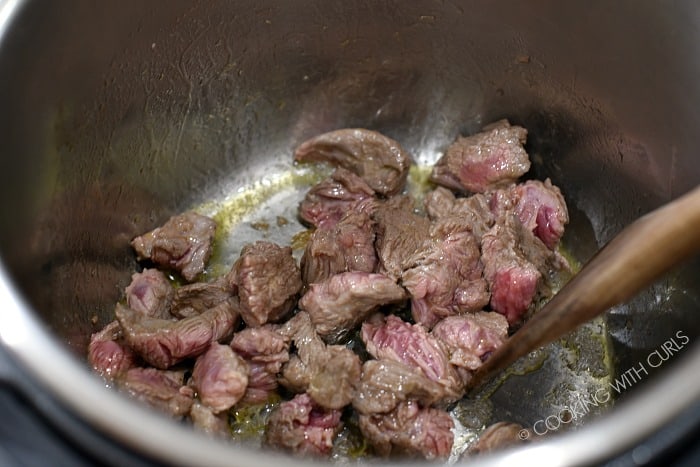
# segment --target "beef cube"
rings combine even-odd
[[[299,216],[305,222],[317,228],[326,229],[332,228],[347,212],[356,211],[363,201],[374,199],[374,192],[363,179],[354,173],[339,166],[331,176],[311,188],[300,205]]]
[[[318,229],[314,231],[306,247],[301,260],[301,270],[303,282],[309,284],[320,282],[338,273],[354,271],[367,272],[373,272],[377,264],[377,257],[374,246],[375,236],[373,225],[369,215],[363,211],[356,212],[352,211],[347,213],[335,226],[329,229]]]
[[[238,321],[237,305],[235,299],[231,299],[199,315],[177,321],[165,320],[146,317],[120,304],[117,305],[115,312],[127,343],[144,361],[157,368],[166,369],[186,358],[195,357],[206,351],[210,344],[230,337],[234,328]]]
[[[412,457],[419,456],[429,460],[441,459],[446,460],[450,454],[454,441],[454,436],[452,432],[454,424],[449,414],[442,410],[431,408],[421,408],[416,401],[407,401],[399,404],[395,410],[387,414],[359,414],[359,429],[378,455],[386,457],[395,454],[404,457]]]
[[[518,126],[511,126],[507,120],[502,120],[484,128],[483,132],[467,137],[459,137],[447,150],[434,167],[430,180],[440,185],[456,190],[480,193],[506,186],[514,182],[531,168],[529,158],[523,146],[526,140],[527,130]]]
[[[264,241],[259,241],[252,244],[246,245],[242,250],[240,256],[227,276],[228,284],[237,290],[240,301],[240,310],[242,318],[247,325],[254,327],[281,320],[290,312],[296,303],[297,296],[303,285],[301,280],[300,271],[292,255],[292,249],[288,247],[281,247],[273,243]]]
[[[400,302],[406,299],[405,290],[391,279],[383,275],[361,272],[347,272],[335,275],[320,283],[311,284],[309,289],[299,302],[299,307],[308,313],[317,333],[327,342],[337,343],[380,306]]]
[[[434,221],[442,220],[452,217],[457,217],[467,226],[479,241],[485,232],[489,230],[493,225],[495,221],[494,215],[491,211],[490,198],[484,194],[478,193],[468,197],[461,197],[457,198],[452,192],[443,187],[438,187],[426,195],[425,202],[425,208],[430,219]]]
[[[294,157],[297,162],[329,162],[334,165],[342,167],[353,172],[359,176],[377,193],[384,196],[388,196],[399,193],[404,187],[412,160],[409,154],[395,141],[377,132],[365,129],[341,129],[316,136],[302,143],[295,151]]]
[[[326,349],[327,354],[321,367],[312,373],[309,382],[307,392],[314,401],[321,406],[328,409],[340,409],[350,404],[355,396],[355,392],[361,376],[361,363],[359,357],[351,350],[341,345],[329,345]]]
[[[228,413],[215,414],[211,407],[207,406],[196,400],[192,404],[189,415],[195,429],[212,436],[226,438],[230,438],[231,434],[228,422]]]
[[[159,265],[179,272],[185,280],[192,281],[203,271],[211,253],[211,246],[216,230],[216,222],[210,218],[191,211],[171,217],[164,225],[134,239],[131,243],[137,254],[139,260],[149,259]]]
[[[439,186],[425,194],[424,200],[424,208],[430,220],[437,220],[452,215],[453,210],[457,199],[454,193],[450,190],[441,186]]]
[[[231,347],[247,361],[249,368],[248,386],[242,402],[249,404],[264,403],[278,387],[277,376],[281,371],[284,364],[289,361],[289,348],[291,339],[284,336],[278,331],[278,325],[267,325],[257,328],[246,328],[236,333],[231,342]]]
[[[437,323],[431,332],[436,337],[443,343],[448,350],[451,364],[469,370],[475,370],[481,366],[482,362],[489,354],[495,350],[507,339],[508,331],[508,323],[504,316],[495,312],[478,312],[478,313],[447,317]]]
[[[166,371],[153,368],[137,368],[130,368],[120,380],[120,388],[125,391],[134,398],[176,418],[181,418],[189,413],[193,402],[193,389],[184,385],[184,371]]]
[[[430,329],[440,319],[454,314],[479,311],[489,303],[489,293],[487,284],[482,274],[483,268],[480,259],[480,250],[478,242],[463,219],[451,216],[438,221],[431,226],[431,235],[432,243],[411,260],[416,265],[403,273],[402,284],[411,294],[411,310],[414,321]]]
[[[146,316],[157,318],[166,319],[171,316],[169,311],[174,295],[174,289],[166,277],[161,271],[154,269],[146,269],[142,272],[133,274],[131,283],[125,290],[127,305],[133,310],[142,313]]]
[[[388,360],[368,360],[363,364],[360,382],[352,403],[354,408],[361,414],[387,413],[395,409],[399,403],[408,400],[416,400],[423,406],[430,406],[442,400],[445,396],[444,388],[439,384],[429,379],[418,369],[399,362]]]
[[[551,293],[549,278],[557,271],[567,267],[564,259],[550,250],[531,232],[523,226],[516,216],[511,214],[500,218],[494,226],[482,239],[482,261],[484,265],[484,276],[488,282],[491,293],[491,308],[505,316],[509,324],[513,325],[520,322],[523,316],[537,297],[548,297]]]
[[[280,383],[292,392],[305,392],[313,375],[321,370],[326,361],[326,345],[316,332],[307,312],[301,311],[288,321],[280,328],[280,332],[294,343],[297,353],[290,356],[290,360],[283,368]]]
[[[428,219],[415,213],[413,200],[406,196],[392,198],[376,207],[373,216],[377,225],[376,247],[380,265],[380,272],[395,280],[401,277],[402,273],[411,266],[411,262],[414,255],[423,248],[424,243],[429,239],[430,223]]]
[[[244,395],[240,403],[242,405],[255,405],[262,404],[269,400],[276,392],[279,386],[277,372],[272,372],[268,364],[256,362],[248,362],[249,371],[248,382],[248,386]],[[280,364],[280,372],[282,365]]]
[[[450,364],[447,352],[443,344],[436,338],[427,332],[425,328],[418,324],[411,325],[394,315],[390,315],[385,318],[374,316],[362,324],[361,337],[369,353],[375,358],[381,360],[393,360],[421,370],[426,377],[442,385],[445,390],[445,402],[455,401],[461,397],[464,387],[460,376],[455,368]]]
[[[342,427],[340,410],[326,410],[316,405],[308,394],[299,394],[289,401],[283,402],[272,412],[268,420],[263,441],[265,445],[302,456],[329,457],[335,439]]]
[[[198,282],[182,286],[176,289],[172,303],[171,312],[172,315],[179,318],[186,318],[199,315],[208,310],[230,299],[232,295],[232,291],[225,280],[220,279],[212,282]]]
[[[120,376],[135,365],[136,356],[132,351],[123,341],[121,327],[117,321],[113,321],[107,325],[99,332],[92,334],[88,348],[87,357],[88,362],[95,372],[107,379],[114,379]]]
[[[523,429],[520,425],[510,422],[497,422],[484,430],[479,437],[477,442],[471,446],[468,451],[469,454],[479,454],[491,452],[508,447],[520,444],[523,440],[520,436]]]
[[[496,192],[491,195],[491,208],[495,216],[501,217],[507,213],[514,212],[524,226],[531,231],[546,245],[551,249],[555,249],[564,233],[565,227],[569,220],[567,206],[559,188],[553,185],[550,179],[546,179],[544,183],[538,180],[531,180]]]
[[[280,383],[293,392],[307,392],[314,401],[321,406],[330,409],[339,409],[351,403],[361,375],[361,364],[358,356],[348,348],[338,345],[326,345],[316,333],[307,312],[300,312],[286,324],[284,332],[291,336],[297,349],[297,354],[293,356],[283,369]]]
[[[245,394],[248,383],[248,365],[230,346],[216,343],[212,343],[204,354],[200,355],[195,362],[192,375],[191,384],[197,391],[198,396],[202,403],[212,408],[214,413],[219,413],[227,410],[234,406]]]

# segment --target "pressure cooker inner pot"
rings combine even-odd
[[[400,142],[420,165],[433,164],[457,136],[474,133],[486,124],[503,118],[527,128],[532,177],[552,179],[566,197],[572,219],[562,242],[572,257],[583,262],[630,221],[695,186],[700,179],[698,121],[698,29],[691,3],[666,6],[652,2],[537,3],[321,1],[285,2],[243,1],[75,2],[69,8],[45,1],[25,2],[14,14],[0,45],[0,126],[3,162],[0,244],[3,263],[35,313],[82,365],[90,335],[114,319],[114,307],[138,266],[128,241],[181,211],[191,208],[216,217],[223,224],[212,272],[231,265],[244,243],[260,237],[287,244],[303,228],[296,218],[296,206],[311,175],[292,163],[293,148],[315,134],[346,127],[370,127]],[[613,408],[618,400],[667,375],[677,357],[667,344],[672,338],[681,354],[698,336],[698,262],[690,261],[626,304],[614,308],[605,317],[530,357],[495,386],[489,400],[467,401],[461,407],[464,424],[475,417],[516,421],[527,427],[604,389],[610,399],[587,409],[572,427]]]

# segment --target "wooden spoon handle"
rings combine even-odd
[[[484,362],[476,372],[470,385],[475,386],[497,371],[506,367],[520,357],[560,337],[612,307],[627,300],[669,269],[700,249],[700,186],[685,195],[647,214],[628,226],[593,257],[550,301]]]

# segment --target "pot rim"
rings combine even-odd
[[[309,460],[299,460],[266,451],[255,450],[212,439],[176,423],[162,415],[149,410],[108,388],[53,335],[29,304],[23,299],[0,258],[0,344],[36,382],[87,424],[120,444],[136,451],[173,465],[246,466],[278,465],[309,466]],[[641,442],[679,416],[694,403],[700,401],[700,388],[696,376],[700,371],[700,346],[691,342],[691,347],[673,363],[673,367],[622,401],[612,410],[577,430],[477,459],[468,459],[469,465],[510,465],[514,463],[556,467],[597,463],[615,456]],[[28,2],[24,0],[0,0],[0,42],[16,14]]]

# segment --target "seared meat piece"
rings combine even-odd
[[[200,355],[195,362],[190,384],[196,389],[199,399],[216,413],[226,411],[236,404],[245,394],[248,383],[248,377],[249,369],[247,364],[230,346],[216,343],[212,343],[204,354]]]
[[[228,413],[215,414],[213,410],[208,406],[203,404],[195,399],[192,405],[189,415],[194,427],[198,430],[210,435],[228,438],[231,436],[228,420]]]
[[[318,456],[330,456],[334,440],[342,427],[340,410],[326,410],[316,405],[308,394],[299,394],[289,401],[282,402],[271,414],[267,422],[264,441],[265,445],[299,455]]]
[[[120,304],[116,306],[115,314],[123,331],[126,342],[142,359],[156,368],[165,369],[189,357],[195,357],[206,351],[210,344],[228,338],[231,334],[238,321],[237,305],[235,299],[230,299],[199,315],[177,321],[172,321],[146,317]]]
[[[565,260],[549,249],[513,215],[506,215],[497,221],[493,228],[482,237],[482,261],[484,265],[484,276],[488,282],[491,293],[491,308],[505,316],[511,326],[519,321],[537,296],[547,296],[552,293],[549,287],[549,277],[557,271],[566,268]]]
[[[424,207],[428,217],[432,220],[436,220],[451,215],[457,198],[452,191],[442,186],[438,186],[426,194],[424,198]]]
[[[130,348],[122,342],[123,340],[121,328],[117,321],[113,321],[107,325],[99,332],[92,334],[88,349],[87,358],[88,362],[95,372],[108,379],[114,379],[118,377],[134,365],[136,357]]]
[[[164,225],[134,239],[131,243],[137,254],[138,260],[149,259],[159,265],[178,271],[188,281],[192,281],[203,271],[211,253],[211,244],[215,235],[216,225],[215,221],[208,217],[190,211],[179,215],[171,217]]]
[[[300,271],[292,255],[292,249],[288,247],[281,247],[273,243],[264,241],[259,241],[252,244],[246,245],[242,250],[240,256],[227,276],[228,283],[233,289],[237,289],[240,300],[240,309],[241,315],[246,324],[253,327],[280,320],[291,311],[296,302],[297,296],[302,287]]]
[[[565,225],[569,222],[568,210],[564,199],[559,188],[553,185],[550,179],[546,179],[544,183],[538,180],[530,180],[524,183],[512,186],[506,189],[496,191],[491,196],[491,207],[496,217],[501,217],[509,212],[514,212],[525,227],[531,231],[551,249],[555,249],[565,230]]]
[[[495,350],[507,339],[508,331],[508,323],[504,316],[495,312],[478,312],[478,313],[447,317],[437,323],[431,333],[444,344],[448,350],[451,364],[469,370],[475,370],[481,366],[482,362],[491,352]]]
[[[265,402],[278,387],[277,376],[281,371],[284,364],[289,361],[289,348],[291,339],[278,332],[278,325],[265,325],[257,328],[246,328],[236,333],[231,342],[231,347],[247,361],[249,368],[248,386],[243,401],[252,404]]]
[[[402,284],[411,294],[411,310],[414,321],[429,328],[442,318],[455,314],[478,311],[489,303],[489,293],[487,284],[482,276],[483,268],[480,259],[480,251],[478,242],[462,218],[451,216],[431,224],[431,236],[432,242],[411,260],[415,266],[403,273]]]
[[[279,363],[280,370],[274,373],[270,370],[270,365],[268,364],[251,361],[247,362],[249,367],[248,386],[240,404],[251,405],[262,404],[269,400],[272,395],[277,391],[279,384],[278,385],[277,374],[281,369],[283,363]],[[287,362],[289,357],[287,355]]]
[[[280,384],[295,392],[307,392],[314,401],[321,406],[330,409],[339,409],[351,403],[361,376],[361,364],[359,358],[352,350],[340,345],[326,345],[316,333],[307,312],[300,312],[284,325],[283,333],[291,336],[297,349],[297,354],[292,356],[283,369]]]
[[[434,167],[430,179],[436,183],[458,191],[483,192],[509,185],[514,182],[529,170],[530,166],[529,158],[523,147],[526,140],[527,130],[518,126],[511,126],[506,119],[487,126],[481,133],[466,137],[459,137],[448,149]]]
[[[184,371],[165,371],[152,368],[130,368],[120,381],[120,387],[136,399],[145,403],[174,417],[179,418],[188,414],[193,403],[193,389],[184,385]]]
[[[462,197],[458,198],[450,191],[443,187],[438,187],[426,195],[425,202],[426,211],[431,220],[435,221],[445,219],[451,217],[457,217],[467,226],[479,241],[485,232],[489,230],[493,225],[495,218],[491,211],[488,197],[484,194],[478,193],[468,197]]]
[[[440,384],[445,388],[445,402],[457,400],[462,394],[464,388],[461,378],[456,369],[451,365],[444,345],[435,337],[428,333],[424,327],[418,324],[412,325],[391,314],[385,318],[377,315],[362,323],[361,337],[366,346],[368,352],[378,360],[393,360],[421,370],[427,378]]]
[[[420,250],[429,238],[430,223],[428,219],[415,213],[413,200],[406,196],[392,198],[376,207],[373,216],[377,226],[376,248],[380,264],[380,272],[395,280],[401,277],[402,273],[411,266],[412,257]]]
[[[430,408],[421,408],[416,401],[407,401],[399,404],[395,410],[386,414],[359,415],[359,426],[362,433],[378,455],[386,457],[394,454],[405,457],[421,456],[428,460],[441,459],[446,459],[450,454],[454,440],[452,429],[454,424],[448,413],[442,410]]]
[[[365,129],[341,129],[316,136],[304,142],[296,149],[294,157],[297,162],[319,162],[326,161],[349,170],[360,176],[377,194],[388,196],[400,192],[403,188],[410,168],[411,158],[397,142],[377,132]]]
[[[333,227],[328,229],[318,229],[314,231],[308,242],[301,260],[301,271],[304,284],[310,284],[320,282],[336,274],[350,271],[373,272],[377,264],[377,257],[374,246],[375,237],[373,223],[367,213],[362,211],[350,211]]]
[[[301,311],[283,325],[280,329],[280,333],[291,340],[297,348],[297,353],[290,356],[290,360],[283,368],[279,382],[292,392],[305,392],[309,385],[313,374],[322,370],[327,358],[326,345],[316,332],[307,312]]]
[[[399,403],[409,399],[418,401],[423,406],[430,406],[442,400],[445,395],[444,388],[439,384],[429,379],[418,369],[396,361],[385,359],[387,360],[368,360],[363,364],[361,380],[352,403],[354,408],[361,414],[386,413],[394,410]]]
[[[154,269],[145,269],[142,273],[133,273],[131,283],[125,290],[127,305],[133,310],[150,317],[157,318],[166,319],[171,317],[169,310],[174,296],[174,289],[166,277],[161,271]]]
[[[361,363],[359,357],[351,350],[341,345],[329,345],[326,349],[325,363],[318,362],[315,365],[321,364],[320,369],[317,365],[311,373],[307,392],[312,399],[321,406],[328,409],[340,409],[350,404],[354,396],[361,374]]]
[[[327,342],[339,342],[347,333],[351,331],[380,306],[400,302],[406,299],[405,290],[391,279],[383,275],[361,272],[348,272],[335,275],[320,283],[311,284],[309,289],[299,302],[299,307],[303,310],[307,311],[317,333]]]
[[[171,314],[179,318],[185,318],[198,315],[206,311],[231,298],[232,294],[231,289],[225,281],[220,279],[212,282],[197,282],[179,287],[175,291],[171,309]]]
[[[469,454],[486,453],[518,444],[523,441],[519,434],[523,428],[518,424],[510,422],[498,422],[488,427],[479,437],[478,441],[468,449]]]
[[[330,229],[348,212],[357,210],[361,202],[374,199],[374,192],[363,179],[354,173],[339,166],[332,175],[311,188],[300,205],[299,216],[305,222],[317,228]]]

